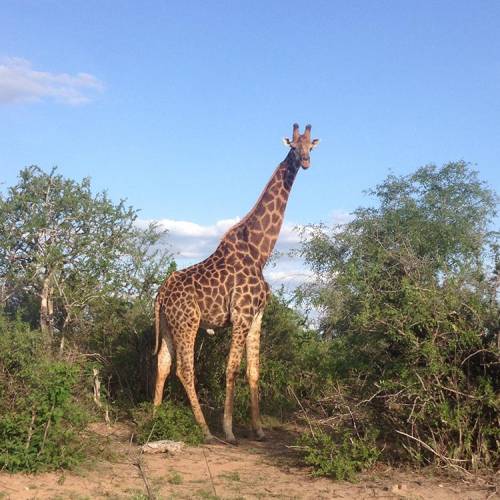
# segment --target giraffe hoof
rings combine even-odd
[[[217,441],[216,440],[214,436],[210,434],[204,436],[204,444],[216,444]]]
[[[232,445],[238,445],[238,442],[234,436],[229,436],[231,437],[226,437],[226,442]]]

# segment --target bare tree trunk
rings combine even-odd
[[[1,280],[0,291],[0,307],[4,307],[6,304],[6,283],[4,279]]]
[[[93,368],[93,377],[94,381],[93,390],[93,397],[94,401],[99,408],[102,408],[101,395],[100,389],[101,387],[101,382],[99,378],[99,371],[97,368]],[[110,426],[109,407],[106,401],[105,408],[105,422]]]
[[[44,277],[42,285],[42,289],[40,295],[41,302],[40,307],[40,327],[43,333],[47,332],[51,334],[53,333],[53,305],[52,296],[51,275],[49,274]]]
[[[71,315],[71,311],[70,307],[67,303],[65,306],[65,313],[66,313],[64,321],[61,330],[61,336],[59,346],[59,354],[62,355],[64,350],[67,327],[70,321]]]
[[[51,327],[52,328],[53,319],[54,315],[53,294],[54,290],[53,286],[50,286],[49,291],[47,306],[48,306],[48,315]]]

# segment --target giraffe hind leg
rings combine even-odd
[[[166,320],[164,314],[161,314],[160,319],[160,335],[161,333],[160,347],[157,356],[157,369],[155,385],[154,404],[155,407],[160,405],[163,399],[163,394],[165,382],[170,372],[174,353],[174,346],[171,333],[166,324]]]
[[[194,346],[199,324],[199,319],[195,322],[191,322],[173,333],[177,341],[177,374],[186,392],[190,402],[195,419],[202,430],[206,441],[208,442],[214,439],[205,420],[196,392],[195,386],[194,363]]]

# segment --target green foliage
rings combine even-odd
[[[371,467],[378,459],[380,452],[376,446],[374,436],[370,435],[358,436],[349,431],[344,431],[341,435],[333,436],[320,429],[316,429],[314,433],[310,432],[302,435],[298,441],[304,455],[304,462],[313,467],[313,476],[327,476],[337,480],[355,480],[356,474]]]
[[[170,476],[168,480],[169,484],[176,485],[178,485],[183,484],[184,481],[182,476],[177,472],[173,472]]]
[[[285,297],[283,290],[271,296],[263,318],[261,380],[263,399],[267,398],[268,402],[263,401],[263,407],[269,414],[283,417],[297,408],[297,402],[291,391],[302,401],[318,400],[332,381],[330,364],[331,360],[328,354],[328,347],[320,338],[317,332],[307,326],[306,319],[291,307],[292,300]]]
[[[172,260],[168,266],[156,270],[158,276],[154,278],[151,272],[151,281],[141,292],[135,287],[132,295],[118,296],[108,296],[88,309],[89,314],[78,330],[81,334],[79,340],[79,347],[98,354],[98,363],[102,379],[107,381],[106,388],[108,398],[117,406],[128,408],[142,401],[151,400],[151,388],[153,384],[155,373],[154,358],[151,354],[153,342],[153,322],[152,283],[159,283],[175,270],[175,264]],[[137,270],[142,269],[138,261]]]
[[[144,403],[140,405],[133,410],[133,416],[137,426],[137,439],[139,443],[143,444],[150,441],[163,440],[165,439],[184,442],[191,445],[197,445],[203,443],[203,434],[200,428],[196,423],[190,407],[175,404],[170,401],[164,403],[156,409],[149,403]]]
[[[32,324],[51,334],[50,342],[59,344],[60,352],[68,348],[94,354],[92,361],[99,367],[105,395],[111,400],[134,402],[147,398],[152,375],[149,340],[152,328],[153,297],[164,277],[175,268],[170,253],[158,244],[165,234],[152,224],[140,228],[137,219],[137,211],[123,202],[113,203],[105,192],[93,194],[89,178],[76,182],[57,173],[56,169],[46,172],[35,166],[21,170],[17,184],[8,189],[6,196],[0,198],[0,304],[10,316],[21,315]]]
[[[46,339],[37,331],[31,331],[28,326],[18,321],[12,322],[0,317],[0,467],[10,471],[39,471],[71,466],[81,461],[84,457],[81,432],[87,420],[87,414],[84,408],[75,397],[76,389],[80,380],[80,370],[78,366],[61,360],[54,360],[47,349]]]
[[[341,408],[353,408],[353,417],[379,430],[386,442],[398,444],[387,448],[404,450],[405,458],[422,463],[435,463],[471,469],[498,464],[499,433],[498,426],[500,378],[497,339],[499,334],[498,271],[488,253],[494,247],[494,233],[487,231],[495,212],[495,195],[483,185],[464,162],[445,165],[441,170],[433,166],[423,167],[410,176],[398,178],[392,176],[370,193],[379,199],[379,207],[357,210],[351,222],[331,233],[324,227],[312,228],[312,238],[303,246],[303,255],[318,275],[314,284],[302,290],[303,296],[323,311],[322,326],[325,337],[331,338],[332,373],[340,389],[327,400],[331,412]]]
[[[7,196],[0,198],[0,305],[16,312],[29,296],[37,302],[38,318],[30,317],[31,324],[39,324],[42,330],[61,332],[63,337],[70,330],[77,330],[80,335],[89,321],[89,308],[113,296],[129,294],[137,297],[152,296],[165,269],[171,262],[171,254],[153,247],[164,234],[153,224],[141,229],[137,224],[137,210],[127,207],[124,200],[114,204],[104,192],[93,195],[88,177],[79,182],[58,175],[55,169],[48,173],[35,166],[21,170],[17,184],[8,189]],[[33,308],[24,310],[33,312]]]

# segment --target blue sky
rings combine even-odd
[[[361,192],[383,179],[389,171],[405,175],[421,165],[463,159],[475,163],[481,177],[500,192],[500,1],[451,1],[233,1],[133,2],[9,0],[2,2],[0,41],[0,182],[7,186],[15,182],[17,173],[24,165],[37,164],[47,169],[57,164],[64,175],[75,178],[91,176],[96,190],[106,189],[114,199],[127,198],[145,219],[166,219],[188,237],[190,228],[212,240],[227,220],[245,215],[276,166],[286,153],[280,138],[291,133],[291,123],[313,124],[313,136],[321,139],[308,171],[299,172],[287,211],[287,226],[335,219],[369,201]]]

